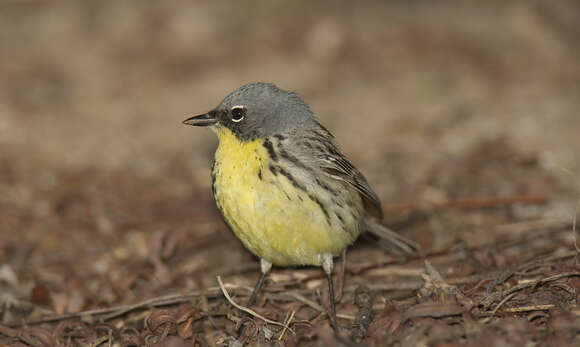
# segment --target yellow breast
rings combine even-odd
[[[321,255],[328,252],[337,255],[359,235],[361,217],[357,211],[362,211],[362,203],[357,194],[354,200],[348,195],[333,198],[323,191],[318,191],[314,184],[307,189],[297,188],[288,178],[271,169],[272,164],[262,139],[245,142],[239,141],[231,131],[222,127],[216,129],[219,139],[212,175],[214,196],[216,202],[226,221],[236,235],[252,253],[278,266],[301,265],[321,265]],[[320,204],[331,204],[336,200],[350,199],[349,204],[341,204],[355,207],[354,211],[345,210],[341,213],[334,213],[334,209],[323,209]]]

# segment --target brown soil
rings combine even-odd
[[[374,346],[485,346],[580,345],[580,267],[572,230],[580,194],[580,7],[578,1],[396,2],[296,1],[207,2],[79,1],[48,2],[29,0],[0,2],[0,267],[0,346],[138,346],[209,346],[241,343],[283,345],[336,345],[326,314],[327,286],[320,268],[274,269],[253,311],[267,318],[287,325],[287,329],[246,314],[229,304],[218,285],[218,275],[235,303],[244,304],[259,273],[259,263],[228,230],[214,206],[209,189],[209,168],[217,140],[211,132],[179,124],[187,116],[211,109],[230,91],[249,81],[270,81],[301,94],[383,199],[387,225],[424,247],[424,257],[397,258],[364,237],[349,249],[347,262],[337,262],[335,280],[340,290],[337,306],[343,338]],[[238,326],[245,321],[246,330],[238,337]]]

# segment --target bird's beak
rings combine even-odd
[[[209,126],[217,124],[217,120],[214,112],[210,112],[208,113],[191,117],[184,120],[182,123],[187,125],[200,126]]]

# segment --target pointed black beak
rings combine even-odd
[[[187,119],[185,119],[182,123],[187,125],[200,126],[209,126],[213,125],[217,123],[217,120],[214,113],[213,112],[209,112],[209,113],[191,117]]]

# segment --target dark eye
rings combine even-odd
[[[232,121],[237,122],[239,122],[244,119],[244,118],[246,114],[246,108],[243,106],[234,106],[231,111],[232,117]]]

